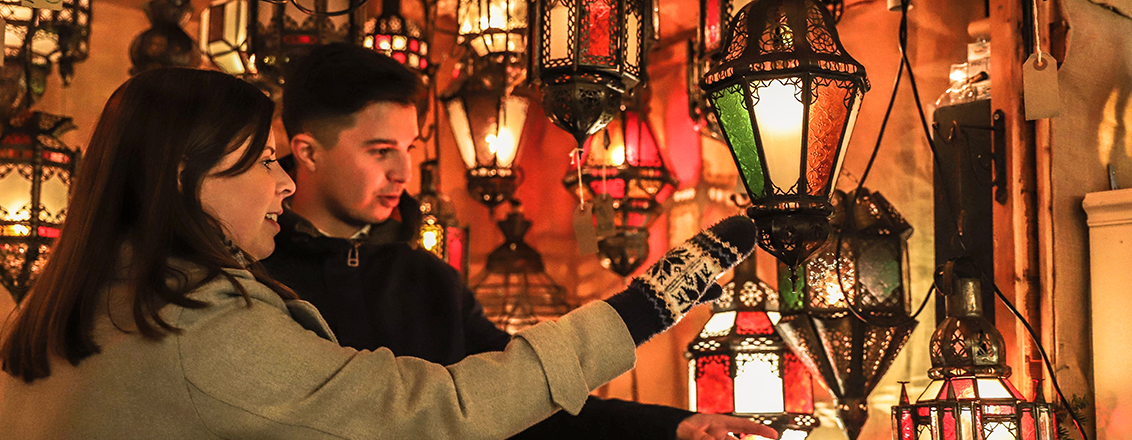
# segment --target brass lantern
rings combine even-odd
[[[0,259],[0,280],[13,296],[17,303],[26,295],[50,255],[52,244],[58,236],[66,215],[71,178],[77,167],[80,152],[63,144],[57,137],[74,128],[70,118],[35,112],[27,112],[11,120],[0,138]]]
[[[856,439],[867,418],[867,398],[893,362],[917,324],[910,316],[907,240],[912,232],[911,227],[880,194],[863,189],[854,206],[846,206],[852,198],[839,191],[835,194],[834,235],[801,267],[801,278],[792,285],[791,270],[784,268],[780,271],[779,285],[781,297],[779,310],[782,316],[776,327],[783,338],[811,370],[820,375],[835,398],[840,420],[850,439]]]
[[[255,58],[251,48],[252,42],[256,37],[254,26],[250,26],[251,18],[258,15],[259,0],[215,0],[201,12],[199,44],[201,52],[206,55],[219,70],[235,76],[252,75],[256,74]]]
[[[540,90],[543,94],[543,107],[552,121],[575,137],[580,148],[588,137],[608,124],[619,110],[622,95],[640,81],[645,75],[647,40],[651,39],[653,14],[651,1],[645,0],[535,0],[534,5],[530,54],[533,76],[541,82]]]
[[[488,59],[468,61],[451,87],[440,99],[447,113],[459,152],[467,168],[467,189],[474,199],[492,208],[511,198],[517,185],[517,170],[514,166],[530,104],[533,100],[532,95],[525,87],[515,85],[521,80],[522,69],[510,64],[493,62]]]
[[[900,404],[892,408],[893,440],[912,440],[928,438],[942,440],[1056,440],[1058,436],[1054,412],[1039,394],[1033,401],[1028,400],[1009,382],[1010,369],[1005,363],[1005,347],[1000,332],[983,315],[981,296],[981,282],[976,273],[942,282],[946,287],[942,289],[947,299],[947,318],[940,323],[931,339],[930,351],[933,368],[928,372],[932,381],[913,405],[903,389]]]
[[[793,269],[820,247],[829,233],[828,217],[832,210],[829,202],[864,93],[869,87],[864,68],[848,55],[838,38],[831,14],[822,3],[814,0],[761,0],[744,6],[729,23],[722,49],[726,51],[721,61],[704,76],[702,86],[707,95],[740,171],[753,205],[746,210],[759,229],[759,245]]]
[[[471,289],[484,308],[485,315],[503,330],[513,333],[543,321],[557,319],[571,309],[566,297],[566,290],[552,280],[546,272],[541,255],[523,240],[531,224],[522,213],[517,201],[512,200],[512,209],[504,220],[496,222],[505,237],[504,243],[490,253],[483,272],[475,277],[470,284]]]
[[[74,63],[86,60],[89,54],[91,5],[89,0],[60,0],[60,10],[32,8],[20,0],[0,0],[0,15],[5,20],[4,58],[8,60],[19,60],[29,58],[31,73],[32,87],[36,95],[41,95],[46,85],[46,77],[53,63],[57,65],[64,85],[69,85],[74,75]],[[11,62],[17,66],[24,66],[24,62]],[[12,117],[17,112],[6,115]]]
[[[526,39],[528,24],[527,0],[459,0],[457,15],[458,34],[456,43],[469,45],[477,57],[486,57],[490,55],[511,54],[523,54],[526,50]]]
[[[430,252],[446,262],[460,273],[466,280],[467,270],[468,228],[459,226],[454,205],[449,198],[438,190],[439,164],[437,159],[422,161],[420,168],[421,191],[416,198],[420,206],[421,224],[417,239],[419,247]]]
[[[689,345],[686,355],[689,359],[689,400],[692,411],[708,413],[724,413],[747,418],[769,425],[778,431],[780,439],[802,440],[820,423],[814,416],[813,384],[809,370],[779,337],[773,326],[780,314],[769,310],[777,307],[778,295],[770,286],[758,279],[756,259],[754,254],[734,269],[734,278],[724,286],[722,296],[711,305],[713,314],[699,334]]]
[[[427,84],[430,77],[429,73],[431,65],[428,56],[428,43],[424,34],[419,26],[414,22],[405,18],[400,12],[401,0],[383,0],[381,14],[377,17],[366,22],[365,27],[365,36],[362,42],[363,46],[391,57],[422,77],[423,81]]]
[[[679,183],[665,162],[651,125],[645,116],[633,110],[627,110],[616,121],[605,128],[605,135],[592,137],[581,153],[581,181],[576,169],[568,170],[562,182],[571,193],[577,195],[579,184],[589,201],[600,195],[608,196],[612,201],[614,234],[599,239],[598,248],[603,266],[624,277],[630,276],[648,257],[648,228],[660,213],[662,204],[672,193]]]
[[[313,0],[300,2],[287,0],[276,2],[251,2],[248,15],[256,20],[256,29],[251,48],[254,55],[256,71],[277,86],[282,86],[287,66],[307,53],[316,46],[337,42],[357,44],[362,40],[364,13],[358,0]]]

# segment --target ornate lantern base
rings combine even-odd
[[[553,123],[567,131],[577,139],[580,148],[588,137],[610,123],[620,109],[623,90],[616,82],[598,74],[575,74],[559,76],[550,81],[545,81],[541,87],[543,94],[543,107]]]
[[[632,230],[619,232],[611,236],[602,239],[597,243],[602,266],[624,277],[628,276],[641,267],[648,257],[649,251],[649,235],[647,230]]]
[[[516,176],[511,168],[498,168],[478,167],[467,171],[467,189],[472,198],[490,208],[494,208],[505,201],[510,200],[518,185]]]
[[[755,220],[759,246],[795,271],[802,262],[812,255],[824,244],[830,233],[829,215],[834,211],[829,203],[821,202],[782,202],[771,205],[757,205],[747,208],[747,216]],[[792,279],[796,281],[796,274],[792,274]]]

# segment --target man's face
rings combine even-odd
[[[412,176],[410,152],[418,135],[417,122],[417,111],[414,106],[391,102],[376,102],[368,105],[355,114],[355,124],[339,132],[336,145],[322,151],[318,174],[319,191],[324,197],[328,211],[342,222],[358,227],[387,220],[397,207],[401,193]]]

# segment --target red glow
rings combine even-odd
[[[925,407],[919,407],[918,410],[918,415],[924,417],[928,417],[930,412],[929,407],[923,406]]]
[[[901,413],[900,427],[901,435],[901,440],[915,440],[915,432],[911,412],[906,411]]]
[[[319,40],[317,36],[311,35],[287,35],[282,38],[284,44],[289,45],[298,45],[319,44]]]
[[[395,52],[390,56],[397,61],[402,64],[406,63],[406,57],[405,53],[401,52]]]
[[[627,217],[626,225],[632,227],[644,227],[647,219],[647,216],[641,213],[634,212],[630,212]]]
[[[604,181],[600,180],[595,180],[590,183],[590,187],[594,194],[608,194],[615,200],[619,200],[625,196],[625,184],[624,180],[618,179],[609,179]]]
[[[454,227],[448,227],[446,235],[447,239],[446,241],[447,259],[448,263],[459,272],[463,275],[464,263],[464,233],[463,229]]]
[[[20,133],[11,133],[4,136],[2,140],[2,144],[31,144],[31,138],[28,134],[24,133]]]
[[[705,47],[706,51],[712,51],[720,47],[721,36],[721,27],[720,20],[721,16],[720,9],[719,0],[706,0],[706,8],[704,20],[705,20]]]
[[[786,352],[783,361],[784,374],[783,381],[785,387],[784,392],[784,408],[786,412],[810,414],[814,411],[812,378],[809,371],[792,352]]]
[[[736,333],[742,335],[769,335],[775,332],[765,312],[739,312],[736,322]]]
[[[730,374],[730,359],[724,355],[705,356],[697,360],[696,394],[697,398],[697,411],[705,413],[730,413],[734,410],[733,383]]]
[[[415,52],[413,53],[419,52],[419,41],[415,39],[410,39],[409,42],[408,46],[410,51]]]
[[[59,236],[60,232],[59,228],[55,228],[49,227],[41,226],[37,228],[38,235],[42,237],[52,238],[56,238]]]
[[[826,194],[825,189],[829,183],[833,167],[837,159],[837,152],[841,145],[841,138],[848,120],[848,109],[845,103],[850,89],[839,86],[836,82],[829,85],[815,84],[816,102],[810,106],[806,173],[807,189],[808,194],[818,196]]]

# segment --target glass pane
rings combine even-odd
[[[617,30],[615,27],[616,23],[613,18],[614,6],[607,0],[589,0],[585,2],[586,10],[583,20],[582,30],[583,28],[582,40],[583,44],[582,61],[586,63],[605,65],[613,65],[612,50],[616,45]]]
[[[973,419],[972,409],[968,407],[961,408],[960,419],[960,440],[974,440]]]
[[[766,314],[762,312],[740,312],[736,324],[736,333],[742,335],[770,335],[774,334],[774,330]]]
[[[853,132],[863,96],[863,92],[856,90],[850,109],[849,117],[846,125],[846,129],[841,143],[841,147],[838,153],[837,164],[832,175],[830,188],[836,188],[837,178],[839,175],[850,141],[852,133]]]
[[[928,401],[937,400],[941,389],[943,384],[943,380],[933,380],[929,385],[922,394],[918,397],[917,402],[923,402]]]
[[[622,199],[625,195],[625,184],[624,180],[616,179],[612,179],[602,180],[598,179],[591,182],[590,187],[594,194],[608,194],[615,200]]]
[[[498,132],[494,138],[488,141],[489,148],[496,156],[500,167],[510,167],[515,159],[517,154],[520,139],[525,122],[529,103],[526,98],[512,95],[503,98],[504,102],[500,109],[498,120],[500,121]]]
[[[792,413],[811,414],[814,412],[812,379],[808,369],[792,352],[786,352],[784,356],[785,406],[785,411]]]
[[[1029,408],[1023,408],[1021,416],[1021,440],[1037,440],[1036,437],[1034,419]]]
[[[801,174],[802,158],[803,106],[801,100],[801,78],[796,77],[774,80],[752,82],[755,124],[764,154],[771,181],[779,192],[793,194],[798,192],[797,186]]]
[[[1042,408],[1039,413],[1039,427],[1041,435],[1041,440],[1055,440],[1054,432],[1054,428],[1056,425],[1054,418],[1054,414],[1050,412],[1047,408]]]
[[[546,35],[549,41],[549,60],[557,60],[571,57],[571,26],[572,18],[570,9],[566,1],[560,1],[552,7],[549,13],[549,31]]]
[[[1009,392],[999,379],[991,378],[977,378],[978,394],[978,398],[1010,398],[1012,397]]]
[[[721,34],[722,30],[720,20],[721,16],[719,0],[703,0],[705,3],[705,9],[702,13],[705,24],[704,31],[705,32],[704,39],[705,50],[710,52],[719,48],[721,43]]]
[[[957,434],[956,429],[957,425],[953,408],[943,408],[942,425],[943,440],[957,440]]]
[[[991,415],[1012,415],[1016,412],[1014,406],[1010,405],[983,405],[983,413]]]
[[[465,111],[462,99],[456,98],[448,102],[446,106],[448,111],[449,121],[460,155],[464,162],[466,167],[470,169],[476,167],[476,157],[474,145],[467,115]]]
[[[714,314],[705,325],[699,335],[700,338],[706,338],[729,335],[731,329],[734,325],[736,320],[736,311],[728,311]]]
[[[723,90],[713,93],[711,99],[727,138],[730,147],[737,160],[743,179],[754,198],[762,198],[766,196],[764,187],[765,183],[762,162],[754,136],[752,123],[743,91],[741,86],[737,84]]]
[[[640,53],[640,40],[639,36],[641,31],[640,26],[640,15],[633,13],[629,13],[626,18],[626,36],[625,53],[624,58],[626,65],[634,68],[639,65]]]
[[[69,189],[68,185],[64,180],[65,175],[69,179],[69,172],[59,168],[51,167],[43,167],[43,174],[40,195],[40,206],[42,210],[39,214],[40,220],[58,224],[63,222],[68,201]]]
[[[698,412],[697,403],[697,388],[695,379],[696,377],[696,360],[690,360],[688,364],[688,370],[689,410],[693,412]]]
[[[704,357],[697,360],[697,368],[695,381],[697,410],[704,413],[730,413],[734,410],[733,397],[733,384],[730,375],[730,359],[725,355],[714,355]]]
[[[781,360],[777,353],[741,353],[736,356],[737,369],[735,380],[735,412],[741,414],[770,413],[784,412],[783,392],[783,380],[780,375],[779,368]]]
[[[843,86],[849,81],[832,81],[821,78],[815,78],[813,87],[814,99],[809,108],[807,153],[806,190],[809,195],[820,196],[827,194],[826,188],[837,160],[837,149],[842,146],[841,139],[848,116],[847,98],[849,90]]]
[[[1015,423],[1012,421],[1007,421],[997,422],[987,421],[984,427],[984,440],[1018,440],[1015,434]]]
[[[972,378],[960,378],[958,379],[954,379],[951,383],[954,388],[954,392],[957,399],[971,399],[975,398],[974,379]]]
[[[31,175],[32,167],[28,165],[7,165],[0,169],[0,220],[11,221],[30,221],[31,195],[32,182],[23,175]]]

